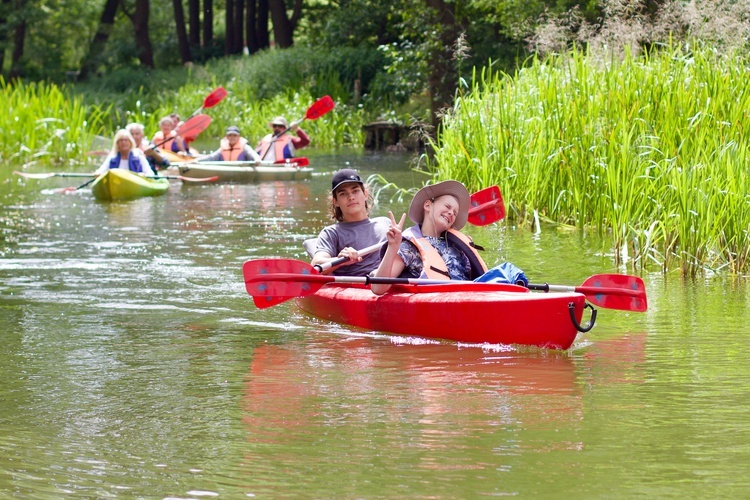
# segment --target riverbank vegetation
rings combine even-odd
[[[316,98],[329,93],[337,102],[336,110],[322,119],[304,123],[320,148],[362,145],[362,125],[372,120],[393,119],[431,123],[433,155],[420,164],[437,179],[458,178],[474,191],[496,183],[501,187],[511,221],[537,230],[541,221],[574,230],[612,235],[615,260],[639,271],[656,268],[692,276],[707,272],[750,273],[750,184],[745,166],[750,154],[746,141],[750,88],[745,73],[749,63],[744,44],[750,35],[750,9],[743,2],[728,4],[711,0],[699,4],[668,1],[657,6],[638,2],[607,1],[585,10],[575,8],[558,17],[546,11],[540,23],[533,22],[541,12],[530,7],[513,18],[505,7],[470,1],[446,24],[447,3],[439,1],[427,11],[412,2],[359,0],[309,11],[292,47],[260,49],[249,56],[210,57],[183,67],[135,68],[112,52],[113,70],[77,83],[0,83],[0,101],[6,112],[0,119],[6,140],[0,143],[0,158],[13,164],[75,165],[83,163],[96,135],[107,136],[130,121],[142,122],[152,134],[160,117],[173,112],[188,116],[219,84],[229,90],[228,98],[208,111],[214,121],[204,135],[217,140],[227,125],[236,123],[251,141],[265,135],[269,118],[280,114],[296,120]]]
[[[747,138],[750,83],[746,76],[749,61],[742,47],[746,25],[740,24],[733,34],[721,33],[725,43],[687,37],[643,51],[624,43],[588,44],[585,51],[574,49],[533,60],[531,64],[511,75],[488,71],[477,73],[470,91],[457,96],[454,106],[447,112],[430,169],[438,178],[457,178],[475,189],[494,184],[501,186],[511,221],[537,228],[540,220],[572,228],[612,235],[615,259],[639,270],[657,267],[665,271],[678,270],[685,276],[721,271],[742,274],[750,273],[750,179],[747,168],[750,152]],[[655,33],[644,29],[627,33]],[[632,37],[625,42],[643,42]]]

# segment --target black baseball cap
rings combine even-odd
[[[355,170],[351,169],[343,169],[334,173],[332,181],[332,193],[336,194],[335,193],[336,189],[341,185],[347,183],[351,183],[355,182],[360,184],[363,188],[364,186],[363,182],[358,174]]]

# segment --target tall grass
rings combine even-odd
[[[0,116],[0,128],[4,136],[0,144],[0,159],[3,163],[22,164],[45,163],[76,164],[81,161],[94,135],[101,133],[105,130],[105,119],[109,109],[83,105],[81,98],[69,98],[65,89],[52,84],[36,83],[25,85],[8,84],[0,76],[0,105],[4,111]]]
[[[738,274],[750,272],[750,180],[747,174],[750,143],[746,140],[750,102],[750,80],[746,79],[747,58],[739,53],[721,57],[707,48],[670,46],[661,51],[639,57],[629,54],[603,63],[576,50],[532,64],[515,75],[475,74],[472,94],[459,98],[446,117],[433,165],[437,177],[459,179],[475,190],[495,183],[501,187],[511,217],[522,223],[531,221],[534,210],[547,220],[612,235],[615,257],[640,270],[656,265],[666,270],[679,269],[685,276],[722,268]]]

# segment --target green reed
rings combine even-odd
[[[4,135],[4,140],[0,142],[0,157],[4,164],[19,165],[23,164],[48,163],[74,165],[83,161],[85,153],[95,134],[101,133],[104,129],[104,118],[108,110],[90,106],[84,106],[80,98],[69,99],[65,89],[44,82],[29,84],[8,84],[0,77],[0,105],[4,111],[0,116],[0,128]]]
[[[668,47],[654,54],[599,61],[575,51],[543,61],[536,60],[513,76],[486,73],[475,75],[472,93],[458,99],[446,119],[432,167],[438,177],[459,179],[475,190],[497,183],[501,187],[511,220],[529,224],[536,214],[543,220],[612,235],[615,259],[637,269],[659,266],[666,271],[678,268],[685,276],[722,268],[738,274],[750,271],[750,181],[746,172],[750,145],[746,140],[750,102],[750,84],[744,74],[748,60],[741,54],[719,55],[706,48]]]

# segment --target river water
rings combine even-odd
[[[244,289],[241,266],[248,259],[275,256],[306,259],[301,243],[325,226],[325,198],[332,171],[347,165],[407,187],[420,185],[426,177],[409,169],[407,157],[347,154],[313,156],[316,175],[308,181],[238,185],[182,185],[176,181],[166,196],[111,203],[97,202],[86,189],[71,195],[54,194],[52,188],[79,184],[78,179],[21,180],[4,167],[0,179],[0,497],[37,498],[240,498],[255,497],[350,498],[523,496],[528,497],[735,497],[750,491],[750,377],[748,291],[744,278],[714,278],[689,283],[672,274],[645,275],[650,310],[642,314],[600,309],[597,326],[565,352],[508,346],[472,346],[360,331],[306,316],[290,302],[258,311]],[[503,224],[466,230],[487,249],[488,265],[511,259],[535,282],[576,285],[592,274],[617,272],[606,243],[594,237],[543,226],[541,234]],[[373,214],[403,213],[408,203],[383,192]]]

